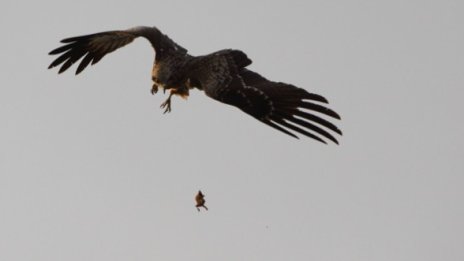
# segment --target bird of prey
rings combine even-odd
[[[51,51],[49,55],[60,55],[50,64],[49,69],[61,65],[59,73],[66,71],[69,67],[80,60],[75,74],[82,72],[89,64],[96,64],[107,54],[132,42],[135,38],[142,37],[147,39],[155,50],[155,56],[152,74],[153,85],[151,91],[153,95],[161,88],[170,92],[168,99],[161,106],[166,112],[171,112],[171,96],[176,95],[186,98],[189,94],[189,90],[195,88],[204,91],[206,95],[220,102],[235,106],[260,121],[280,131],[298,139],[297,133],[327,144],[326,139],[338,144],[335,136],[342,135],[342,131],[326,118],[341,119],[337,113],[325,106],[329,103],[323,96],[309,92],[301,88],[286,83],[270,81],[257,73],[246,68],[252,62],[243,51],[231,49],[226,49],[200,56],[194,56],[155,27],[140,26],[124,30],[107,31],[60,40],[63,45]]]
[[[205,202],[206,202],[204,198],[205,196],[201,191],[200,189],[197,194],[195,198],[196,203],[196,207],[198,211],[200,211],[200,207],[202,207],[206,209],[207,210],[209,209],[205,206]]]

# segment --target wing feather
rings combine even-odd
[[[268,120],[259,120],[262,122],[273,128],[275,128],[275,129],[280,131],[288,135],[297,139],[299,139],[298,136],[297,136],[289,131],[278,125]]]
[[[324,143],[324,138],[338,144],[335,134],[343,135],[341,131],[331,122],[310,112],[316,113],[336,119],[340,119],[339,114],[325,106],[328,102],[322,95],[310,93],[301,88],[288,84],[270,81],[260,75],[245,68],[249,63],[238,64],[231,53],[240,51],[229,50],[204,58],[194,76],[196,81],[200,82],[202,88],[209,97],[219,101],[239,108],[246,113],[273,128],[293,137],[298,138],[292,131]]]
[[[87,53],[82,60],[79,65],[77,69],[76,70],[76,74],[78,74],[84,70],[92,61],[95,57],[92,54],[88,53]]]
[[[93,60],[93,64],[97,62],[107,54],[132,42],[136,37],[138,36],[130,32],[122,31],[108,31],[99,33],[63,39],[61,42],[67,44],[52,50],[49,54],[51,55],[62,54],[52,62],[48,68],[50,69],[60,65],[59,74],[65,71],[80,59],[84,57],[75,73],[78,74]]]
[[[328,104],[328,101],[321,95],[310,93],[303,89],[292,85],[279,82],[273,82],[262,77],[257,81],[257,73],[244,69],[239,75],[243,80],[244,89],[258,89],[262,100],[269,101],[265,103],[254,102],[252,107],[241,109],[256,118],[263,118],[268,119],[286,128],[324,143],[326,143],[321,137],[327,138],[338,145],[338,139],[328,131],[332,131],[337,134],[342,135],[342,133],[334,124],[327,120],[310,112],[315,112],[340,120],[340,116],[334,111],[322,104]],[[315,102],[308,102],[310,100]],[[314,103],[319,102],[320,104]]]
[[[64,72],[75,63],[82,59],[76,71],[76,75],[80,73],[90,64],[92,65],[97,63],[106,55],[130,43],[136,38],[141,36],[148,39],[157,53],[163,50],[173,49],[177,51],[186,53],[188,51],[178,45],[168,37],[160,32],[156,27],[150,27],[140,26],[129,29],[109,31],[73,37],[67,38],[60,41],[65,44],[49,52],[50,55],[60,55],[47,67],[50,69],[60,65],[59,73]]]
[[[291,124],[286,121],[282,120],[284,119],[279,119],[273,120],[283,126],[288,128],[299,133],[323,143],[326,144],[326,142],[322,139],[316,135],[305,130],[301,128],[296,125]],[[338,142],[337,143],[338,145]]]
[[[325,130],[318,126],[307,121],[303,120],[297,118],[292,115],[289,115],[285,113],[281,113],[277,110],[275,113],[278,117],[283,118],[290,122],[294,123],[298,125],[306,128],[323,136],[329,139],[335,143],[338,144],[338,142],[334,136]]]

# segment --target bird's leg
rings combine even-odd
[[[161,85],[157,77],[155,76],[157,75],[152,75],[152,79],[153,83],[151,90],[152,95],[156,94],[158,92],[159,88],[163,88],[163,87],[162,83]]]
[[[164,87],[163,92],[167,89],[171,90],[168,98],[165,102],[162,103],[160,107],[162,108],[166,108],[164,112],[164,113],[172,111],[171,110],[171,98],[173,95],[177,95],[180,96],[185,99],[189,96],[189,89],[186,87],[174,87],[170,88],[165,88]]]
[[[196,207],[198,211],[200,211],[200,207],[202,207],[206,210],[208,211],[208,208],[203,204],[205,203],[201,204],[197,204]]]
[[[151,94],[154,95],[158,92],[159,88],[158,84],[154,83],[153,83],[151,91]]]
[[[171,98],[174,93],[174,92],[171,91],[167,100],[161,104],[160,108],[165,108],[164,114],[171,111]]]

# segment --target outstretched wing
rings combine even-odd
[[[105,55],[132,42],[136,38],[141,36],[149,40],[157,53],[165,49],[173,48],[177,51],[188,52],[178,45],[161,32],[155,27],[150,27],[140,26],[125,30],[109,31],[86,35],[68,38],[61,40],[64,45],[53,50],[48,54],[53,55],[61,54],[53,61],[48,68],[50,69],[60,65],[59,74],[65,71],[71,66],[82,58],[76,71],[77,75],[90,64],[94,64],[101,60]]]
[[[326,99],[319,95],[310,93],[303,89],[284,83],[270,81],[256,73],[244,68],[251,63],[244,53],[237,51],[229,50],[204,58],[202,70],[197,71],[197,79],[208,96],[221,102],[235,106],[255,118],[268,125],[293,137],[298,138],[292,131],[325,143],[324,137],[338,144],[335,134],[343,135],[335,125],[323,117],[341,118],[338,114],[324,105],[328,103]]]

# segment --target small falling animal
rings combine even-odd
[[[207,210],[209,209],[204,205],[205,203],[205,198],[204,200],[205,195],[200,191],[199,191],[195,198],[196,203],[196,207],[198,211],[200,211],[200,207],[202,207],[206,209]]]

